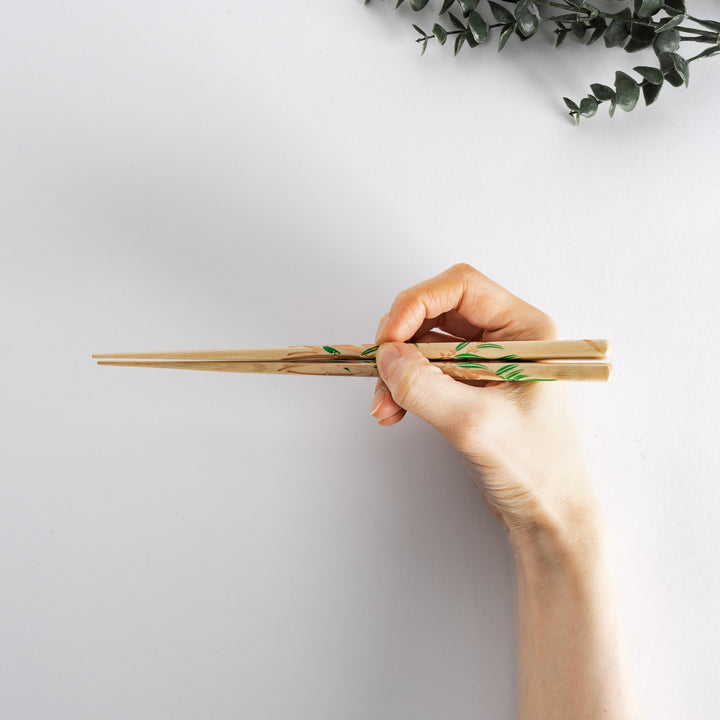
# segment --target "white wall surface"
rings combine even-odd
[[[461,52],[433,45],[420,58],[411,21],[430,26],[435,17],[373,0],[294,2],[26,2],[7,5],[0,28],[0,295],[2,371],[0,380],[0,718],[514,718],[517,709],[515,584],[511,550],[452,449],[428,426],[411,416],[393,428],[380,428],[369,414],[374,381],[97,368],[91,352],[372,341],[378,321],[398,291],[464,260],[555,317],[565,337],[608,337],[614,345],[612,384],[574,387],[578,422],[612,533],[628,642],[646,718],[711,718],[720,704],[718,428],[718,168],[719,58],[693,64],[689,90],[665,88],[655,106],[571,126],[561,101],[653,57],[572,44],[553,50],[548,31],[528,42]],[[690,4],[700,17],[717,17],[708,0]]]

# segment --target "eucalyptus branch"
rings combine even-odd
[[[614,86],[591,84],[592,93],[578,102],[563,97],[572,119],[577,126],[581,117],[589,118],[596,114],[600,104],[608,101],[611,118],[618,106],[627,113],[637,106],[641,92],[646,106],[655,102],[664,83],[676,87],[689,85],[689,64],[699,59],[720,54],[720,21],[700,19],[688,14],[685,0],[617,0],[623,7],[617,12],[611,13],[600,9],[587,0],[501,0],[487,0],[489,10],[496,22],[489,24],[478,9],[481,0],[443,0],[438,16],[446,16],[445,25],[440,21],[434,23],[429,34],[415,24],[422,55],[433,40],[444,46],[450,36],[454,36],[453,47],[456,56],[465,45],[473,48],[487,41],[493,30],[498,30],[498,51],[502,51],[512,34],[524,41],[535,35],[543,22],[554,24],[555,46],[559,47],[568,35],[583,45],[591,45],[602,37],[607,48],[619,47],[630,53],[653,48],[658,67],[642,65],[633,69],[641,78],[636,79],[621,71],[616,72]],[[681,44],[690,42],[711,45],[707,49],[688,59],[679,53]],[[428,0],[407,0],[412,11],[422,11],[428,4]],[[562,14],[541,16],[539,7],[563,10]],[[396,9],[406,0],[396,0]],[[457,4],[459,13],[450,12]]]

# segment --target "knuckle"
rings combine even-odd
[[[453,265],[450,270],[459,275],[463,277],[470,276],[474,274],[478,274],[480,272],[478,270],[469,264],[464,262],[460,262]]]

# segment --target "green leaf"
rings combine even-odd
[[[635,11],[638,17],[645,18],[651,17],[662,9],[663,5],[663,0],[635,0]]]
[[[443,14],[454,4],[455,0],[444,0],[443,4],[439,13],[439,16]]]
[[[412,26],[418,33],[424,37],[426,37],[426,34],[424,30],[417,25],[415,24],[412,25]]]
[[[457,29],[464,30],[466,29],[464,23],[459,19],[452,13],[450,12],[448,15],[450,19],[453,24]]]
[[[601,84],[592,84],[591,89],[596,98],[601,101],[614,101],[616,97],[614,90],[608,86]]]
[[[625,52],[636,52],[651,46],[655,37],[653,28],[636,23],[632,23],[630,28],[631,38],[624,47]]]
[[[521,0],[516,7],[515,12],[515,16],[519,33],[523,36],[527,38],[533,35],[538,29],[540,21],[540,16],[536,5],[530,0]]]
[[[661,84],[655,84],[648,82],[646,79],[642,84],[643,97],[646,105],[647,106],[651,105],[657,98],[660,92],[661,88]]]
[[[559,47],[568,35],[568,30],[564,28],[556,31],[556,37],[555,48]]]
[[[331,346],[322,346],[323,350],[331,354],[342,354],[341,351],[340,351],[335,348]]]
[[[377,351],[379,347],[378,345],[374,346],[366,349],[359,354],[363,356],[369,355]]]
[[[396,4],[395,9],[399,8],[400,6],[404,1],[405,0],[397,0]],[[367,3],[367,0],[366,1]]]
[[[515,27],[514,22],[513,24],[504,25],[499,37],[498,52],[502,50],[506,44],[513,31]]]
[[[413,11],[418,11],[423,9],[427,5],[429,0],[409,0],[409,5]]]
[[[599,38],[603,36],[606,30],[608,25],[606,21],[603,17],[598,17],[590,24],[594,29],[587,43],[588,46],[596,42]]]
[[[466,16],[473,10],[478,6],[479,0],[457,0],[457,1],[461,8],[465,16]]]
[[[517,356],[514,354],[510,354],[508,355],[503,356],[499,358],[498,359],[498,360],[503,361],[515,359]]]
[[[658,33],[656,36],[653,43],[653,48],[658,56],[663,53],[673,53],[679,49],[680,43],[680,32],[676,29],[671,29]]]
[[[670,15],[676,15],[680,14],[685,15],[687,14],[687,10],[685,0],[665,0],[665,6],[666,12]]]
[[[485,41],[489,34],[489,26],[479,13],[474,10],[470,12],[468,19],[468,24],[473,37],[477,43],[481,43]]]
[[[487,367],[484,365],[477,363],[458,363],[457,365],[458,367],[467,368],[482,369],[488,371],[489,371]]]
[[[456,57],[465,41],[466,37],[466,33],[461,33],[457,35],[454,46],[454,54]]]
[[[687,87],[689,83],[689,66],[687,61],[682,57],[675,53],[665,53],[660,56],[661,68],[666,79],[673,87],[678,87],[684,84]]]
[[[455,358],[460,359],[485,360],[488,360],[485,357],[471,353],[460,353],[455,355]]]
[[[503,349],[503,346],[500,344],[489,342],[484,342],[482,343],[477,345],[478,349],[490,348],[497,349]]]
[[[422,43],[421,56],[424,55],[428,45],[428,38],[426,37],[423,41]]]
[[[667,18],[663,20],[657,25],[655,31],[657,35],[661,32],[669,30],[684,22],[687,16],[683,13]]]
[[[640,88],[634,79],[622,71],[617,71],[615,75],[615,84],[617,104],[620,108],[627,112],[632,111],[635,107],[639,98]]]
[[[460,342],[455,348],[456,352],[461,350],[468,346],[470,344],[468,340],[464,342]]]
[[[664,79],[662,71],[659,68],[646,66],[637,66],[632,69],[639,74],[649,83],[655,85],[662,85]]]
[[[491,0],[489,0],[489,6],[494,17],[498,22],[503,24],[514,23],[514,18],[511,12],[509,12],[506,8]]]
[[[572,24],[571,29],[571,34],[576,40],[581,41],[584,39],[587,29],[584,22],[577,21]]]
[[[566,97],[563,97],[563,100],[570,111],[574,113],[578,113],[579,111],[579,106],[572,100]]]
[[[590,118],[596,114],[598,107],[598,102],[595,97],[589,95],[580,102],[579,109],[579,113],[584,117]]]
[[[445,44],[447,37],[447,32],[440,24],[436,23],[433,25],[432,32],[442,46]]]
[[[607,29],[604,35],[604,41],[607,48],[612,47],[621,46],[630,34],[629,24],[627,20],[631,17],[630,10],[627,8],[620,13],[616,14]]]
[[[696,56],[695,55],[695,59],[699,59],[701,58],[713,56],[720,53],[720,44],[719,44],[708,48]]]

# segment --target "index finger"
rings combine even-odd
[[[548,315],[522,300],[469,265],[460,262],[436,276],[404,290],[395,298],[384,324],[378,331],[377,344],[394,341],[403,342],[409,340],[417,333],[436,327],[468,340],[485,339],[554,339],[557,335],[555,324]]]

